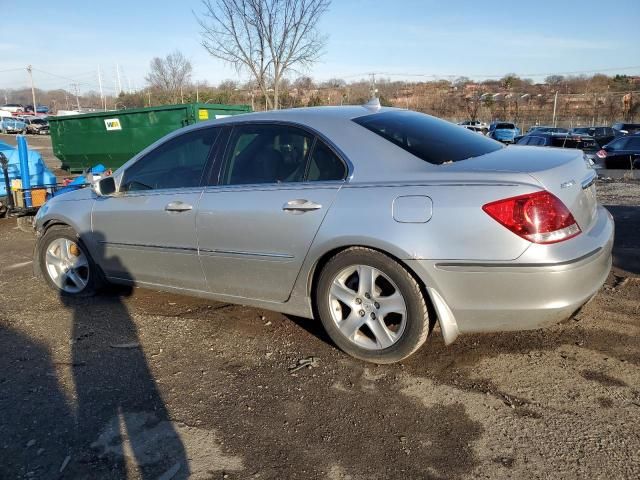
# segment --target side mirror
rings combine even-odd
[[[113,194],[116,192],[116,188],[115,179],[111,176],[103,178],[98,181],[93,183],[92,187],[95,193],[99,196],[108,196]]]

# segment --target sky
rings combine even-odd
[[[640,0],[619,0],[609,3],[598,0],[550,0],[495,2],[479,0],[334,0],[318,27],[328,38],[322,59],[309,70],[291,73],[292,79],[304,73],[319,81],[337,77],[350,81],[368,77],[370,71],[389,79],[417,80],[453,76],[466,76],[479,80],[511,73],[540,80],[549,74],[575,72],[640,74],[638,30],[640,26]],[[0,41],[0,90],[29,86],[25,66],[32,64],[36,87],[70,89],[75,82],[81,91],[98,90],[98,68],[106,94],[116,89],[116,64],[120,69],[122,88],[142,88],[151,58],[180,50],[191,60],[194,68],[193,79],[216,84],[225,79],[247,80],[248,76],[211,57],[201,45],[200,28],[194,16],[203,10],[200,0],[110,0],[106,2],[59,0],[33,3],[0,0],[0,16],[3,20]]]

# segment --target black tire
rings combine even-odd
[[[430,332],[429,316],[426,302],[419,284],[409,272],[395,260],[384,254],[372,249],[361,247],[353,247],[340,252],[330,259],[320,273],[315,291],[315,305],[321,321],[329,336],[341,350],[358,359],[379,364],[386,364],[398,362],[410,356],[424,344]],[[399,339],[393,344],[387,348],[375,350],[360,347],[346,337],[339,329],[333,319],[330,309],[329,293],[333,281],[340,272],[353,265],[364,265],[373,267],[383,273],[391,279],[404,298],[407,313],[405,327]]]
[[[88,250],[73,228],[65,225],[54,225],[47,229],[43,235],[38,239],[35,249],[35,272],[38,276],[43,277],[48,286],[61,296],[72,297],[87,297],[94,296],[104,284],[102,273],[91,257]],[[51,277],[47,269],[45,262],[47,249],[53,241],[60,238],[64,238],[73,241],[87,258],[88,268],[89,272],[87,284],[81,291],[72,293],[63,290],[57,286]]]

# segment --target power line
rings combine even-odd
[[[413,77],[444,78],[453,78],[462,76],[480,78],[503,78],[506,74],[467,74],[463,75],[453,74],[438,74],[408,73],[384,72],[374,72],[378,75]],[[535,73],[529,73],[515,74],[520,77],[537,77],[557,75],[571,75],[593,73],[597,73],[628,70],[636,69],[640,69],[640,66],[627,66],[625,67],[616,67],[597,69],[574,71]],[[370,72],[341,77],[341,78],[364,77],[369,76],[373,73]]]

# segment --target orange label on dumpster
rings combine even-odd
[[[199,120],[207,120],[209,119],[209,115],[208,110],[204,109],[199,109]]]

